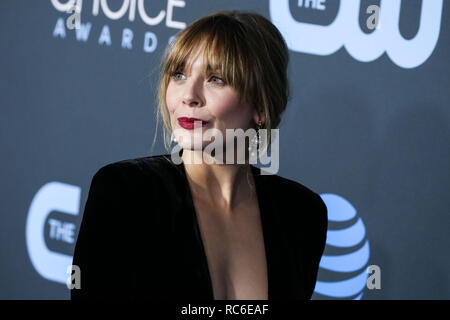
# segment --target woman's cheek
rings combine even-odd
[[[208,105],[211,112],[216,115],[216,117],[228,116],[239,110],[239,100],[233,94],[227,93],[228,94],[216,95],[209,99],[210,103]]]
[[[171,92],[173,91],[168,89],[166,95],[166,104],[170,113],[172,113],[175,111],[176,107],[176,98],[174,93]]]
[[[176,109],[173,103],[169,100],[166,101],[166,102],[169,113],[173,113],[175,110]]]

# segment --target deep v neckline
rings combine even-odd
[[[264,247],[266,263],[266,269],[268,294],[267,296],[269,301],[271,299],[272,287],[272,279],[271,252],[268,240],[269,229],[266,208],[264,201],[266,198],[263,187],[260,180],[261,178],[260,169],[250,164],[252,174],[254,181],[259,209],[261,225],[262,225],[262,235],[264,243]],[[182,174],[189,207],[189,211],[192,216],[194,230],[196,238],[201,250],[201,261],[203,272],[207,275],[208,289],[208,299],[214,300],[214,294],[212,280],[203,239],[201,235],[197,212],[194,204],[192,194],[187,176],[185,167],[183,161],[179,164],[176,164]]]

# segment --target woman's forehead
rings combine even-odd
[[[222,63],[221,58],[216,55],[218,54],[207,54],[204,47],[197,47],[192,50],[188,52],[181,64],[181,67],[186,70],[190,70],[193,68],[197,68],[210,71],[217,71],[222,69]]]

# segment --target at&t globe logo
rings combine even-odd
[[[319,298],[326,299],[351,299],[358,300],[362,298],[364,289],[369,275],[367,271],[367,267],[370,254],[369,246],[369,242],[366,236],[366,230],[361,218],[357,216],[356,209],[345,199],[337,195],[328,193],[320,195],[328,208],[328,230],[325,250],[319,265],[319,274],[315,289],[315,299]]]

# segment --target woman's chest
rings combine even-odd
[[[215,299],[268,299],[267,263],[262,224],[258,204],[249,202],[241,205],[230,212],[218,212],[209,206],[195,203],[198,224],[206,257]]]

